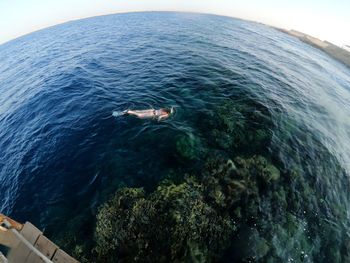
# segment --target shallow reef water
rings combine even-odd
[[[151,12],[103,16],[71,22],[45,29],[0,45],[0,181],[1,211],[20,221],[30,221],[44,230],[46,235],[82,262],[350,262],[350,132],[350,70],[320,51],[274,29],[260,24],[224,17],[200,14],[163,12]],[[122,116],[114,117],[111,112],[128,108],[145,109],[151,107],[175,107],[174,116],[161,122]]]

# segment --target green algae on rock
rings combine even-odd
[[[220,106],[216,108],[214,116],[204,119],[207,135],[206,137],[211,139],[208,144],[236,154],[239,153],[260,154],[264,152],[272,136],[271,132],[272,122],[268,110],[260,104],[250,101],[246,104],[236,104],[231,101],[227,101]]]
[[[97,251],[98,256],[101,261],[110,262],[109,258],[117,258],[128,261],[154,261],[165,262],[169,260],[175,262],[211,262],[219,260],[225,251],[231,244],[231,240],[243,220],[241,212],[246,218],[258,213],[248,205],[249,201],[258,198],[259,192],[257,179],[264,179],[272,177],[275,172],[268,168],[270,164],[262,157],[257,156],[246,160],[238,157],[235,161],[209,159],[202,175],[196,177],[187,175],[182,183],[176,184],[168,180],[163,181],[154,192],[146,193],[142,188],[123,188],[117,191],[114,197],[101,208],[97,217],[96,235]],[[259,252],[256,256],[263,257],[269,249],[264,239],[259,237],[260,242],[254,243]],[[268,173],[270,176],[262,177]]]
[[[199,138],[194,135],[195,134],[189,133],[191,134],[186,134],[179,136],[176,142],[176,146],[177,154],[182,158],[185,160],[194,160],[199,158],[202,151]]]
[[[232,160],[227,158],[208,158],[202,172],[195,176],[185,176],[183,181],[175,184],[170,180],[164,180],[152,193],[146,193],[140,188],[124,188],[119,190],[113,198],[100,209],[96,229],[96,237],[98,261],[111,262],[110,258],[117,258],[121,261],[192,262],[238,261],[243,262],[257,261],[262,262],[279,262],[286,259],[300,260],[304,262],[311,262],[315,259],[333,258],[337,262],[342,262],[350,257],[344,252],[350,243],[345,238],[339,239],[342,235],[329,223],[319,218],[323,213],[322,202],[317,200],[317,195],[304,178],[296,172],[282,172],[267,159],[261,156],[254,156],[250,158],[237,157]],[[327,211],[342,222],[346,216],[343,212]],[[341,247],[336,248],[328,243],[341,241]],[[320,239],[320,232],[329,237]]]
[[[220,254],[225,248],[235,228],[233,223],[227,214],[220,214],[207,203],[206,203],[202,194],[201,186],[195,179],[188,177],[185,182],[178,185],[167,183],[161,185],[152,193],[147,195],[141,188],[126,188],[119,190],[113,198],[101,208],[97,217],[96,236],[97,245],[96,250],[100,261],[113,262],[115,258],[128,261],[151,261],[166,262],[170,260],[176,262],[210,262],[219,258]]]

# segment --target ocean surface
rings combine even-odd
[[[267,156],[281,172],[281,177],[289,171],[297,171],[305,187],[283,181],[282,186],[292,193],[287,199],[293,199],[293,192],[301,202],[299,209],[289,205],[285,208],[300,224],[293,233],[286,231],[284,240],[275,230],[265,236],[270,249],[256,259],[265,261],[269,255],[276,260],[295,262],[345,262],[349,259],[350,239],[350,69],[322,52],[274,29],[261,24],[220,16],[187,13],[148,12],[102,16],[70,22],[38,31],[0,45],[0,211],[22,222],[29,221],[43,229],[48,237],[56,241],[72,221],[76,230],[84,225],[84,231],[76,235],[78,244],[87,232],[93,232],[93,225],[83,223],[95,217],[99,207],[120,187],[143,187],[148,191],[153,191],[158,183],[175,171],[179,173],[193,172],[200,165],[199,161],[179,161],[177,138],[185,136],[208,142],[206,147],[228,152],[229,156],[252,156],[256,154]],[[268,114],[270,136],[268,142],[259,148],[253,143],[230,150],[225,149],[225,142],[215,146],[213,138],[206,123],[222,105],[237,105],[253,112],[259,110]],[[175,114],[163,122],[122,116],[114,118],[112,111],[146,108],[175,107]],[[251,127],[256,127],[263,119],[256,118]]]

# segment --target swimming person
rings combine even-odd
[[[118,113],[119,112],[113,112],[113,116],[130,115],[132,115],[142,119],[155,119],[159,121],[167,119],[174,111],[173,108],[163,108],[156,110],[157,109],[138,110],[126,110],[122,112]]]

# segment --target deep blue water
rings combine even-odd
[[[98,206],[120,186],[143,186],[149,190],[178,165],[174,160],[174,138],[180,134],[205,135],[199,124],[201,114],[209,114],[217,106],[228,100],[234,103],[247,99],[263,104],[271,114],[273,122],[272,138],[266,150],[287,169],[298,167],[306,180],[313,180],[311,187],[319,191],[329,207],[338,206],[345,212],[345,221],[333,222],[341,240],[350,236],[350,199],[347,185],[350,166],[350,70],[324,53],[272,28],[259,24],[220,16],[183,13],[131,13],[91,18],[67,23],[29,34],[0,46],[0,199],[0,211],[20,221],[30,221],[53,234],[67,220],[83,214],[95,214]],[[175,106],[176,114],[164,122],[145,121],[133,118],[114,118],[111,111],[129,108],[141,109],[152,107]],[[278,247],[277,240],[274,244],[276,250],[284,251],[285,247]],[[345,173],[335,172],[340,164]],[[288,252],[280,252],[282,258],[288,258]],[[315,242],[315,249],[319,248],[320,241]],[[327,158],[320,152],[327,152]]]

